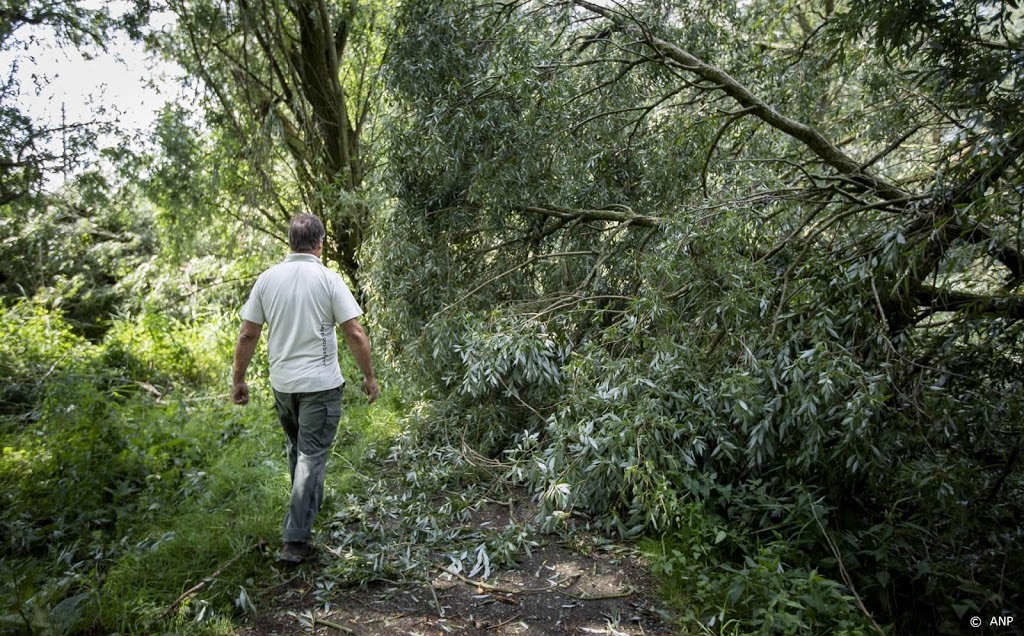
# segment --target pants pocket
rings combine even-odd
[[[299,421],[299,434],[300,452],[309,455],[318,455],[328,450],[335,438],[342,413],[340,402],[338,398],[334,397],[328,401],[309,402],[300,406]]]

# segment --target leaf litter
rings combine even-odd
[[[472,461],[472,456],[447,445],[424,450],[408,438],[397,443],[384,458],[369,456],[376,478],[364,477],[358,494],[324,505],[329,517],[321,526],[317,557],[297,568],[277,570],[281,580],[257,603],[258,611],[235,633],[239,636],[269,636],[298,634],[429,635],[447,634],[504,635],[605,634],[611,636],[665,635],[676,633],[670,615],[661,606],[654,581],[634,548],[610,541],[567,519],[558,533],[541,533],[534,523],[538,509],[527,491],[511,484],[497,467]]]

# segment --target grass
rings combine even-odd
[[[168,324],[157,316],[117,324],[103,343],[89,343],[74,335],[59,314],[25,304],[10,310],[1,306],[0,370],[5,379],[0,402],[0,633],[226,634],[234,632],[234,623],[265,602],[267,589],[282,577],[274,561],[289,487],[283,439],[277,423],[267,379],[265,346],[260,348],[251,368],[252,403],[244,408],[231,405],[224,395],[236,321],[234,317],[192,325]],[[402,405],[384,381],[384,397],[370,408],[358,390],[347,390],[344,400],[346,414],[328,466],[327,497],[321,520],[328,520],[350,493],[366,485],[358,476],[369,447],[386,447],[397,434]],[[360,376],[348,356],[342,356],[343,371],[349,379]]]
[[[101,590],[100,623],[106,628],[129,634],[153,621],[158,622],[166,615],[181,620],[197,616],[202,611],[231,615],[233,602],[246,580],[262,573],[264,557],[254,546],[269,544],[277,525],[271,512],[283,489],[268,441],[271,432],[267,423],[260,422],[247,438],[235,441],[205,472],[204,486],[167,509],[140,531],[141,541],[112,567]],[[219,570],[221,574],[198,593],[188,598],[175,609],[174,603],[185,592]]]
[[[280,528],[290,488],[283,443],[269,391],[257,380],[251,405],[239,408],[222,399],[198,394],[166,405],[142,396],[115,403],[100,389],[88,386],[56,390],[32,432],[4,432],[0,475],[8,505],[0,516],[6,535],[0,593],[0,633],[68,632],[142,634],[169,631],[182,634],[232,634],[236,622],[265,602],[267,589],[283,577],[274,559],[280,544]],[[397,433],[400,403],[388,393],[370,408],[361,395],[349,389],[344,399],[345,413],[328,468],[324,519],[333,505],[361,483],[356,476],[368,447],[387,444]],[[57,618],[69,598],[77,607],[62,624]]]
[[[215,634],[233,633],[233,619],[258,608],[268,587],[283,576],[273,558],[280,546],[280,528],[289,489],[283,439],[267,391],[256,391],[251,405],[233,408],[246,412],[247,429],[207,466],[202,484],[148,523],[138,547],[120,559],[108,574],[100,592],[99,625],[126,634],[151,632],[157,625],[172,626],[176,633]],[[359,482],[352,477],[369,445],[385,442],[397,434],[397,403],[386,396],[371,408],[349,390],[344,401],[345,413],[328,468],[327,499],[321,518],[328,514],[332,500],[341,498]],[[198,584],[202,588],[180,599]]]

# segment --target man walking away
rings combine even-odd
[[[234,403],[244,405],[250,400],[245,376],[265,323],[268,327],[268,349],[271,381],[277,413],[285,435],[292,489],[289,505],[284,519],[282,561],[300,563],[312,554],[310,543],[313,523],[322,502],[327,458],[342,415],[341,398],[345,383],[340,370],[335,326],[340,324],[344,338],[363,377],[362,387],[371,404],[380,394],[371,359],[369,340],[357,318],[363,313],[341,276],[322,265],[321,258],[325,235],[324,225],[315,215],[302,214],[291,220],[288,235],[291,252],[282,262],[260,274],[241,312],[242,324],[234,355],[232,398]]]

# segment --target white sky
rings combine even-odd
[[[148,130],[154,121],[155,114],[166,101],[175,99],[178,91],[174,79],[176,71],[172,65],[149,58],[141,45],[119,35],[109,43],[107,52],[88,48],[88,58],[70,46],[61,50],[49,30],[29,26],[17,30],[15,37],[28,45],[0,53],[0,73],[8,74],[13,65],[18,66],[14,75],[20,86],[20,94],[15,103],[38,126],[55,127],[61,124],[63,106],[68,124],[93,121],[116,122],[125,134],[131,136],[138,130]]]

